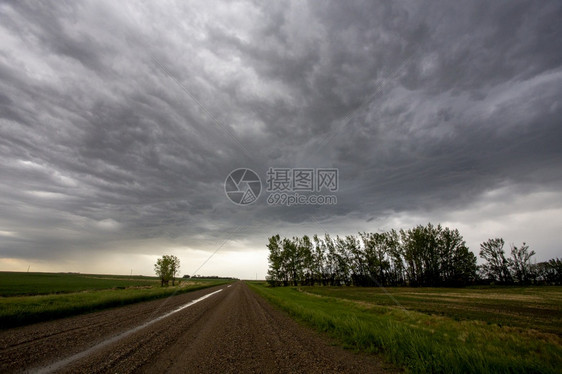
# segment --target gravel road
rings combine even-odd
[[[152,373],[332,373],[356,373],[397,372],[394,368],[384,364],[377,357],[348,351],[331,344],[328,339],[295,322],[282,312],[275,309],[240,281],[229,286],[224,285],[155,301],[141,303],[84,315],[7,330],[0,332],[0,372],[52,372],[93,373],[100,372],[125,373],[129,372]],[[188,303],[213,293],[210,296],[164,318],[154,320]]]

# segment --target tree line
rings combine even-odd
[[[268,238],[269,264],[267,280],[272,286],[305,285],[315,285],[396,286],[400,285],[419,286],[463,286],[482,281],[504,283],[530,283],[542,279],[547,282],[560,284],[561,271],[559,259],[539,264],[530,264],[534,251],[529,252],[526,245],[512,248],[512,257],[508,259],[503,251],[503,239],[491,239],[482,244],[480,256],[487,262],[479,268],[476,256],[470,251],[458,230],[430,224],[424,226],[420,225],[407,230],[392,230],[380,233],[361,233],[354,235],[331,237],[328,233],[324,236],[281,238],[278,234]]]
[[[502,284],[554,284],[558,285],[562,284],[562,260],[555,258],[548,261],[537,263],[533,263],[531,259],[535,254],[535,251],[529,251],[529,246],[525,243],[518,247],[512,244],[511,247],[511,257],[507,257],[503,248],[505,243],[502,238],[494,238],[487,241],[481,244],[480,257],[487,261],[479,267],[479,274],[481,278],[491,282]]]

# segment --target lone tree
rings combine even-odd
[[[161,281],[161,286],[168,286],[171,279],[172,281],[172,285],[175,285],[175,278],[179,271],[180,267],[180,262],[179,258],[173,255],[163,255],[162,258],[159,258],[154,266],[155,272]]]

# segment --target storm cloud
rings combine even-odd
[[[181,256],[185,273],[194,272],[213,255],[199,272],[246,277],[265,276],[267,236],[323,233],[348,234],[440,222],[459,228],[473,251],[489,237],[503,236],[507,242],[528,241],[540,261],[560,255],[562,209],[562,6],[559,1],[529,1],[257,2],[149,2],[45,2],[0,3],[0,269],[18,270],[32,263],[35,270],[118,272],[130,267],[149,275],[154,258],[170,251]],[[250,206],[235,206],[224,193],[224,180],[234,168],[251,168],[265,181],[268,168],[338,168],[339,176],[338,204],[329,206],[270,207],[263,196]]]

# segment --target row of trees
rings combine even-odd
[[[507,257],[503,249],[505,243],[502,238],[495,238],[487,241],[481,244],[480,257],[487,261],[479,267],[481,278],[502,284],[529,284],[533,283],[554,284],[562,284],[562,261],[558,258],[539,263],[533,263],[531,257],[535,255],[535,251],[529,251],[529,247],[525,242],[520,246],[511,245],[511,257]]]
[[[269,267],[267,279],[271,285],[345,285],[368,286],[382,285],[387,286],[399,285],[422,286],[460,286],[472,284],[481,279],[508,284],[513,282],[528,283],[541,279],[553,283],[560,282],[561,269],[554,259],[547,263],[531,264],[531,258],[535,253],[528,250],[528,246],[512,247],[512,258],[506,259],[503,250],[503,239],[491,239],[482,244],[480,255],[487,263],[478,268],[476,257],[468,248],[458,230],[430,224],[424,226],[420,225],[408,230],[392,230],[381,233],[363,233],[333,238],[327,234],[322,238],[315,235],[311,238],[307,236],[281,239],[279,235],[271,236],[267,245],[269,252]],[[538,269],[543,269],[540,277]]]
[[[209,276],[203,275],[195,275],[190,278],[194,279],[221,279],[236,280],[239,278],[232,277],[228,277],[213,275]],[[184,275],[183,278],[189,278],[191,277],[188,275]]]
[[[533,273],[536,277],[536,281],[546,284],[551,284],[562,285],[562,261],[558,258],[553,258],[548,261],[539,263],[533,266]]]
[[[329,285],[352,285],[363,286],[386,285],[401,285],[405,284],[422,286],[455,285],[462,285],[472,282],[476,277],[476,257],[467,247],[459,231],[430,224],[426,226],[418,226],[409,230],[393,230],[382,233],[359,233],[358,236],[351,235],[333,238],[326,234],[323,238],[314,235],[312,239],[307,236],[281,239],[279,235],[271,237],[267,246],[270,252],[269,261],[268,282],[273,285],[312,285],[316,284]]]

